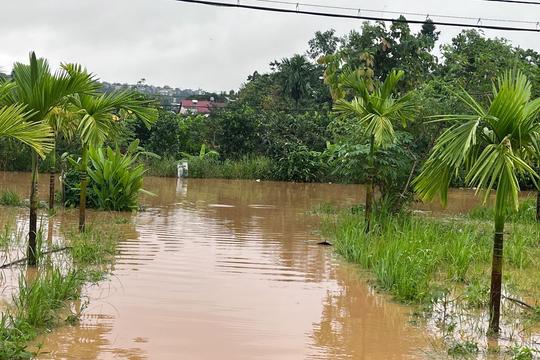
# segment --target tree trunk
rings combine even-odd
[[[501,308],[502,282],[503,252],[504,228],[504,216],[496,216],[495,221],[495,229],[493,250],[491,282],[490,299],[490,316],[488,333],[494,335],[499,335]]]
[[[371,178],[366,186],[366,193],[365,214],[365,233],[369,233],[371,229],[372,208],[373,202],[373,184],[371,180]]]
[[[27,253],[28,265],[35,266],[37,262],[37,223],[38,195],[38,156],[36,152],[32,152],[32,178],[31,183],[30,202],[29,225],[29,233],[28,235],[29,239]]]
[[[87,148],[83,145],[82,153],[82,157],[79,171],[80,183],[80,192],[79,215],[79,231],[84,233],[85,228],[85,224],[86,198],[88,178],[87,171],[87,165],[88,159]]]
[[[55,197],[55,183],[56,161],[56,157],[55,150],[54,147],[50,154],[51,158],[50,170],[49,187],[49,210],[50,210],[54,209]]]
[[[370,151],[368,160],[369,164],[368,175],[368,181],[366,189],[365,217],[365,232],[369,233],[371,229],[371,224],[372,216],[374,184],[373,185],[374,178],[373,180],[374,164],[374,137],[372,136],[370,140]]]
[[[539,222],[540,222],[540,191],[537,191],[536,198],[536,221]]]

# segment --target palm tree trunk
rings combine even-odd
[[[501,309],[502,283],[503,252],[504,238],[504,215],[495,215],[495,229],[493,250],[491,282],[490,299],[490,316],[488,333],[496,336],[499,332]]]
[[[35,266],[37,262],[37,220],[38,198],[38,157],[37,153],[33,151],[32,154],[32,176],[31,183],[30,202],[29,225],[29,239],[27,253],[28,265]]]
[[[86,199],[88,179],[87,170],[87,166],[88,158],[87,149],[86,145],[83,145],[82,152],[81,167],[79,171],[80,183],[80,192],[79,215],[79,231],[84,233],[85,227],[85,223]]]
[[[50,154],[51,157],[50,162],[51,160],[50,168],[49,189],[49,208],[51,211],[54,207],[55,197],[55,181],[56,163],[56,159],[55,148],[53,148]]]
[[[369,233],[371,229],[372,212],[373,202],[373,194],[374,186],[373,181],[374,181],[373,177],[374,165],[374,137],[372,136],[370,140],[370,151],[368,160],[369,164],[368,177],[368,181],[366,189],[365,216],[365,232]]]

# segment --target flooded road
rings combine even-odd
[[[144,187],[157,195],[142,199],[147,211],[121,215],[129,218],[128,224],[123,224],[126,239],[120,244],[110,279],[84,290],[90,301],[79,325],[62,327],[40,339],[43,344],[41,359],[380,359],[413,359],[424,358],[430,342],[423,330],[409,324],[410,309],[396,304],[371,289],[357,267],[345,263],[333,254],[332,248],[319,246],[318,219],[307,213],[321,204],[352,205],[363,200],[362,186],[351,185],[303,184],[244,181],[146,178]],[[27,196],[27,174],[0,174],[0,189],[7,187]],[[113,214],[90,218],[91,222],[112,221]],[[64,214],[61,218],[76,221],[76,215]],[[435,204],[423,210],[440,211]],[[42,186],[42,196],[46,198],[46,186]]]
[[[397,359],[418,358],[428,343],[422,331],[408,325],[409,309],[397,305],[371,290],[356,267],[341,262],[328,247],[318,246],[317,219],[306,213],[323,203],[354,204],[361,200],[362,194],[358,186],[246,182],[242,181],[146,178],[144,187],[158,196],[143,199],[147,210],[131,216],[110,279],[85,290],[90,302],[78,326],[61,328],[43,338],[42,359]],[[27,196],[27,174],[2,174],[2,184]],[[46,186],[42,186],[42,196],[46,194]]]

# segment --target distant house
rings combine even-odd
[[[208,100],[196,100],[194,99],[192,100],[185,99],[181,101],[180,108],[180,113],[185,115],[190,114],[210,114],[213,110],[225,107],[225,103],[216,102],[212,99]]]

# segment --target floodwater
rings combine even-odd
[[[146,178],[144,187],[157,195],[142,199],[147,210],[136,214],[121,214],[130,220],[122,226],[125,240],[121,242],[109,279],[84,290],[89,302],[79,325],[62,327],[38,340],[43,343],[40,359],[273,359],[421,359],[429,350],[429,336],[423,329],[409,324],[410,309],[397,304],[370,288],[366,277],[357,267],[344,263],[333,253],[332,248],[319,245],[318,219],[308,213],[321,204],[352,205],[363,200],[362,187],[353,185],[301,184],[246,181]],[[0,188],[10,188],[27,197],[30,175],[22,173],[0,173]],[[468,194],[450,193],[453,212],[467,211],[479,201]],[[112,221],[113,214],[98,215],[92,212],[90,222]],[[76,213],[64,213],[52,220],[76,221]],[[46,199],[48,176],[41,179],[41,195]],[[421,210],[441,211],[437,205],[422,205]]]

